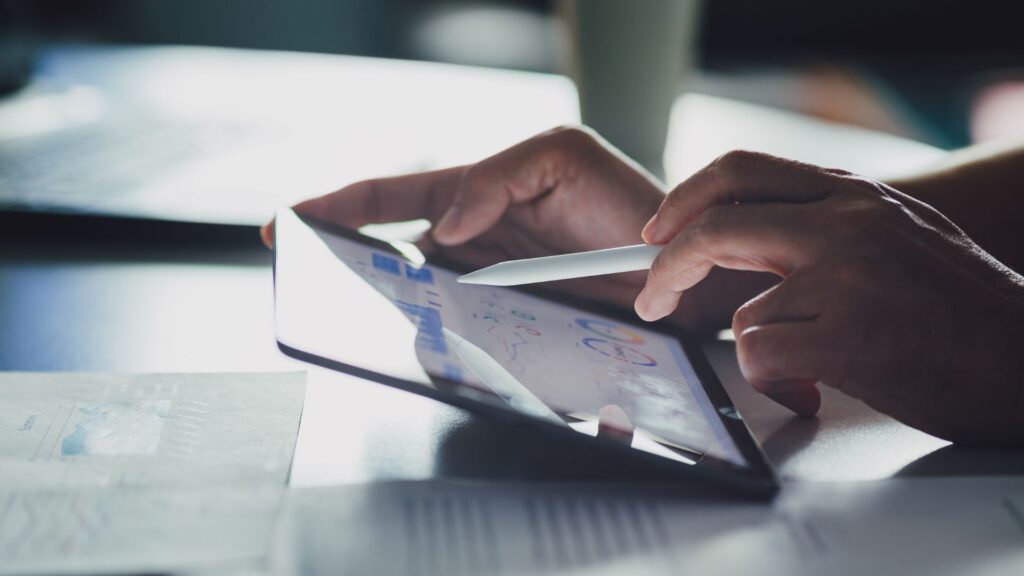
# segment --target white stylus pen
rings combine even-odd
[[[649,269],[662,249],[662,245],[637,245],[631,246],[576,253],[502,262],[461,276],[456,280],[460,283],[479,284],[498,286],[510,286]]]

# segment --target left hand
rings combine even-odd
[[[774,273],[784,281],[744,304],[732,317],[739,363],[745,377],[755,388],[801,414],[813,415],[821,404],[816,382],[832,386],[905,423],[935,435],[957,442],[1024,445],[1024,348],[1020,334],[1024,324],[1024,278],[991,257],[938,211],[881,183],[846,173],[747,152],[734,152],[725,156],[676,187],[643,232],[647,242],[667,245],[654,264],[634,307],[643,319],[655,320],[669,315],[713,267]]]
[[[335,192],[297,204],[294,211],[354,229],[367,224],[427,218],[434,227],[418,244],[426,252],[439,255],[473,269],[508,260],[623,246],[638,243],[643,226],[666,196],[659,182],[587,128],[561,127],[539,134],[477,163],[429,172],[352,183]],[[687,304],[673,315],[673,321],[684,330],[703,331],[725,327],[737,306],[776,281],[771,275],[719,270],[692,292]],[[628,309],[644,283],[643,272],[632,272],[591,278],[567,280],[546,285],[573,298],[582,298]],[[260,231],[265,244],[272,247],[273,223]]]

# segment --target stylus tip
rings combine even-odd
[[[471,272],[458,277],[456,282],[464,284],[487,284],[486,274],[482,274],[485,270],[476,270],[478,271]]]

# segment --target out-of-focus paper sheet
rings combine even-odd
[[[421,575],[496,574],[788,574],[1024,574],[1024,478],[960,479],[904,479],[859,483],[816,483],[787,485],[775,503],[767,504],[685,497],[686,489],[619,488],[441,483],[400,483],[306,490],[293,493],[279,559],[281,567],[303,574]]]
[[[287,480],[304,397],[305,379],[302,373],[266,374],[163,374],[141,375],[12,373],[0,375],[0,573],[121,572],[157,572],[264,561]]]

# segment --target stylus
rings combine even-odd
[[[461,276],[456,280],[460,283],[510,286],[649,269],[656,257],[662,249],[662,245],[637,245],[631,246],[502,262]]]

